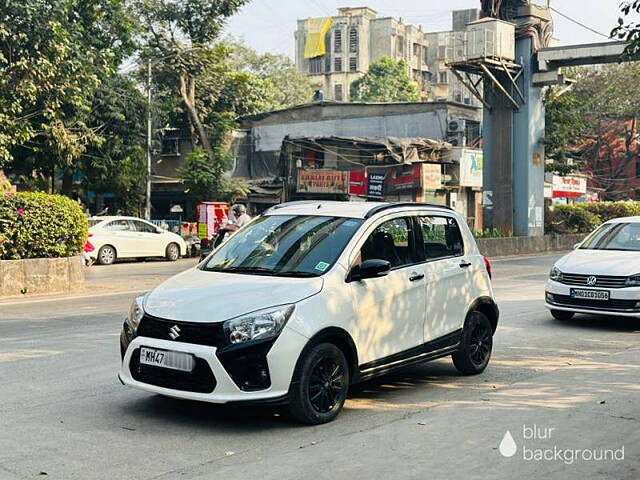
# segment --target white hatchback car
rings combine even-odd
[[[640,318],[640,217],[627,217],[612,220],[605,223],[593,232],[571,252],[559,260],[551,270],[546,290],[546,306],[557,320],[569,320],[577,313],[612,315],[635,317]]]
[[[481,255],[463,218],[446,207],[419,204],[357,203],[315,201],[286,203],[271,209],[240,230],[199,265],[172,278],[133,302],[120,336],[122,361],[119,377],[124,384],[173,397],[217,403],[248,402],[267,404],[289,403],[292,414],[301,421],[314,424],[331,421],[343,407],[349,385],[408,365],[451,355],[455,366],[464,374],[480,374],[488,364],[499,316],[490,281],[490,265]]]
[[[99,263],[105,265],[114,263],[117,258],[135,258],[164,257],[170,261],[174,261],[187,254],[187,246],[184,240],[179,235],[164,230],[140,218],[119,216],[106,216],[89,218],[90,243],[96,248],[90,255]]]

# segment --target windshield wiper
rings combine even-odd
[[[295,277],[308,278],[313,277],[317,277],[317,275],[313,273],[302,271],[281,271],[276,273],[277,276]]]
[[[208,271],[222,272],[241,273],[252,273],[262,275],[274,275],[277,273],[272,270],[267,268],[261,267],[246,267],[234,266],[236,267],[215,268],[217,267],[207,268]]]

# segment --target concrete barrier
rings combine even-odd
[[[34,294],[72,293],[81,290],[84,285],[84,272],[81,258],[77,256],[64,258],[46,258],[15,260],[0,260],[0,297]]]
[[[580,242],[587,236],[584,234],[567,234],[565,235],[548,235],[536,237],[515,237],[495,238],[477,239],[477,243],[481,253],[488,258],[506,256],[534,254],[549,252],[571,250],[575,244]]]

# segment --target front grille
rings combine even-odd
[[[548,300],[552,303],[561,306],[572,306],[600,310],[615,311],[638,312],[640,309],[636,307],[637,300],[627,300],[611,299],[607,301],[601,301],[589,299],[584,299],[574,298],[565,295],[547,294]]]
[[[583,286],[607,288],[624,288],[628,277],[623,276],[588,275],[564,273],[562,275],[561,283],[576,286]],[[592,276],[596,278],[596,284],[590,286],[587,282],[587,279]]]
[[[207,362],[201,358],[195,357],[195,364],[194,369],[190,372],[179,371],[155,366],[140,364],[140,349],[138,348],[132,354],[129,366],[132,377],[136,380],[140,382],[165,388],[198,393],[210,393],[214,391],[216,384],[215,378]]]
[[[136,332],[138,336],[146,337],[207,346],[214,346],[220,348],[226,345],[224,338],[223,323],[198,323],[182,322],[162,319],[145,314],[140,323]],[[176,326],[179,328],[179,336],[175,338],[170,337],[170,330]]]

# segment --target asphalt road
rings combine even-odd
[[[119,365],[118,334],[124,314],[135,292],[191,265],[194,261],[137,263],[91,268],[88,273],[89,292],[102,293],[124,290],[128,292],[72,299],[41,300],[0,305],[0,480],[30,478],[71,479],[285,479],[312,476],[319,479],[404,479],[445,478],[449,479],[576,478],[639,479],[640,471],[640,320],[580,317],[568,322],[553,321],[543,307],[543,285],[555,256],[496,261],[494,265],[495,286],[502,313],[491,364],[482,376],[461,377],[447,358],[352,388],[344,413],[332,424],[313,427],[297,426],[283,410],[216,406],[168,399],[122,386],[115,377]],[[499,452],[512,453],[508,441],[498,446],[508,430],[518,450],[508,458]]]

